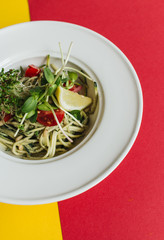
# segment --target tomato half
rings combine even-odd
[[[4,119],[3,118],[4,122],[5,122],[9,121],[12,117],[12,115],[10,114],[5,114]]]
[[[52,111],[46,111],[38,110],[37,121],[41,124],[45,126],[53,126],[57,125],[57,123],[53,115]],[[64,114],[64,111],[63,111],[59,109],[55,110],[54,110],[56,115],[59,122],[59,123],[63,120],[65,112]]]
[[[82,88],[82,85],[78,85],[74,84],[74,86],[68,90],[75,92],[79,92]]]
[[[25,73],[25,76],[28,77],[33,77],[38,75],[41,71],[41,69],[33,65],[29,65]]]

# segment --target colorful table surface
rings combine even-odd
[[[164,17],[164,4],[163,0],[138,0],[134,1],[126,0],[106,0],[102,1],[98,0],[84,1],[64,0],[59,1],[47,0],[48,1],[40,0],[10,0],[1,2],[0,28],[17,23],[36,20],[53,20],[70,22],[87,27],[101,34],[106,37],[119,47],[126,55],[132,63],[138,74],[142,86],[144,102],[144,110],[142,123],[140,131],[134,146],[124,160],[112,174],[99,184],[90,190],[76,197],[57,203],[34,206],[19,206],[0,203],[0,239],[3,240],[15,239],[19,240],[32,239],[39,240],[43,239],[50,240],[58,240],[62,239],[67,240],[95,240],[99,239],[104,240],[164,240],[164,234],[164,153],[163,149],[164,141],[164,107],[163,94],[164,86],[163,82],[164,70],[164,60],[163,56],[164,48],[164,31],[163,27]]]

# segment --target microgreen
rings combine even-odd
[[[24,68],[23,70],[22,66],[20,66],[20,76],[23,77],[25,73]]]
[[[53,84],[53,85],[49,87],[48,92],[49,97],[50,96],[54,93],[58,86],[55,84]]]
[[[18,91],[22,91],[23,88],[21,87],[19,79],[20,77],[19,73],[21,72],[19,70],[11,69],[5,73],[3,68],[0,73],[0,111],[3,111],[7,113],[14,113],[14,112],[19,106],[19,101],[20,97],[19,96]]]
[[[48,55],[47,58],[46,66],[49,67],[50,63],[50,55]]]
[[[35,136],[38,137],[39,135],[39,131],[35,131]]]
[[[40,110],[45,111],[49,111],[51,109],[44,103],[41,104],[36,107]]]
[[[74,110],[69,113],[74,116],[77,120],[81,121],[82,119],[82,117],[79,110]]]
[[[77,80],[78,76],[78,74],[77,73],[68,71],[68,73],[70,80],[74,81],[73,82]]]
[[[35,113],[36,112],[34,108],[33,110],[32,110],[29,112],[28,113],[26,116],[26,119],[28,119],[32,117]]]
[[[24,130],[24,125],[19,125],[18,128],[20,130]]]
[[[39,97],[43,92],[41,88],[37,86],[38,87],[33,88],[30,90],[30,94],[35,97]]]
[[[68,80],[68,78],[65,78],[61,79],[61,81],[62,83],[66,83]]]
[[[37,104],[37,100],[34,96],[30,96],[25,102],[22,107],[22,109],[21,109],[23,113],[29,113],[31,111],[36,109]]]
[[[33,123],[35,123],[37,119],[37,111],[35,111],[35,114],[28,119]]]
[[[54,74],[51,72],[50,68],[46,67],[45,67],[43,71],[44,73],[45,79],[46,79],[48,83],[52,84],[54,81]]]

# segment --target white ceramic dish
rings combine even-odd
[[[93,126],[88,135],[77,147],[65,154],[57,158],[40,161],[27,161],[15,158],[3,152],[0,152],[0,201],[8,203],[19,204],[40,204],[64,200],[79,194],[87,190],[97,184],[112,172],[124,158],[132,146],[137,136],[141,122],[143,107],[142,93],[140,84],[136,73],[131,64],[125,56],[115,45],[105,38],[98,34],[90,30],[77,25],[61,22],[43,21],[19,24],[0,30],[0,68],[4,67],[6,69],[20,65],[37,64],[41,63],[46,55],[49,54],[54,57],[59,57],[59,51],[58,42],[61,42],[65,55],[71,40],[74,44],[71,55],[70,61],[86,71],[98,84],[99,98],[99,107],[96,119]]]

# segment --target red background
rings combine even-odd
[[[48,0],[29,0],[31,20],[54,20],[70,22],[87,27],[101,34],[106,37],[119,47],[126,55],[132,63],[137,72],[142,86],[144,101],[144,109],[142,125],[137,139],[128,155],[115,171],[107,178],[95,187],[88,191],[74,198],[60,202],[59,207],[63,237],[64,240],[99,240],[163,240],[164,238],[164,153],[163,149],[164,141],[164,103],[163,99],[164,81],[164,60],[163,56],[164,52],[164,0],[103,0],[83,0],[79,1],[63,0],[58,1]]]

